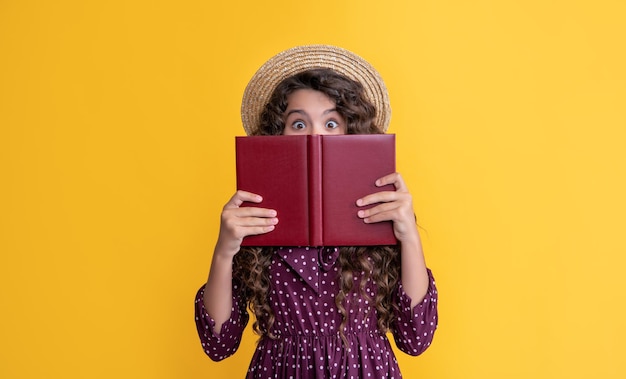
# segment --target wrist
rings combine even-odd
[[[417,227],[411,227],[410,229],[405,231],[401,233],[397,233],[397,237],[401,244],[414,244],[421,245],[421,239],[417,230]]]
[[[234,255],[238,253],[240,245],[236,244],[225,244],[218,241],[216,244],[213,255],[214,259],[218,259],[223,260],[232,261]]]
[[[417,251],[421,252],[422,248],[421,238],[420,238],[419,234],[416,230],[414,233],[405,234],[398,239],[400,245],[403,251]]]

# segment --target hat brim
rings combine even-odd
[[[391,111],[387,89],[381,77],[372,65],[359,56],[345,49],[328,45],[306,45],[295,47],[284,51],[271,58],[259,68],[249,82],[244,92],[241,107],[241,117],[246,134],[251,135],[258,128],[260,116],[272,93],[278,84],[286,78],[307,70],[317,68],[324,68],[331,69],[351,79],[359,82],[363,85],[366,97],[376,107],[376,114],[375,123],[383,132],[387,130],[391,116]]]

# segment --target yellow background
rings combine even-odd
[[[625,314],[626,114],[626,4],[622,1],[509,0],[260,2],[162,1],[0,1],[0,378],[201,378],[244,377],[256,337],[249,332],[236,356],[217,364],[204,357],[194,329],[193,296],[207,275],[221,207],[234,191],[234,135],[243,135],[239,117],[240,98],[248,79],[267,58],[298,43],[331,43],[353,50],[377,67],[389,86],[393,112],[390,132],[398,134],[398,166],[412,190],[430,268],[434,269],[440,292],[440,327],[431,348],[418,359],[398,354],[406,378],[626,378]]]

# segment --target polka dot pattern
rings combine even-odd
[[[341,317],[335,304],[335,297],[339,291],[337,259],[339,249],[333,248],[282,248],[275,255],[269,268],[271,285],[269,300],[276,318],[272,331],[278,339],[262,338],[259,342],[248,371],[249,378],[401,378],[399,367],[386,335],[377,331],[377,313],[372,303],[359,293],[353,293],[346,297],[344,305],[349,318],[344,333],[349,344],[345,346],[339,334]],[[429,290],[423,301],[411,308],[411,301],[400,284],[393,296],[400,307],[391,331],[398,348],[407,354],[418,355],[428,348],[433,338],[437,325],[437,291],[432,275],[429,269],[430,283]],[[214,360],[221,360],[233,354],[238,349],[242,333],[248,321],[245,305],[235,298],[230,318],[218,333],[213,330],[215,324],[202,305],[203,287],[196,296],[196,324],[204,352]],[[376,285],[369,280],[365,286],[365,293],[372,299],[376,291]]]

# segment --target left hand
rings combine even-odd
[[[392,221],[395,237],[402,242],[407,242],[411,240],[419,240],[412,202],[412,197],[405,183],[400,174],[398,172],[384,176],[376,181],[376,186],[381,187],[390,184],[394,185],[396,191],[384,191],[371,194],[357,200],[357,206],[366,206],[371,204],[380,203],[372,208],[358,211],[358,217],[362,218],[366,223],[374,223],[384,221]]]

